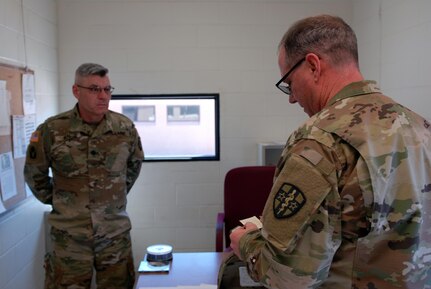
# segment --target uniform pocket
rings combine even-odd
[[[105,165],[106,169],[110,175],[115,176],[122,174],[125,174],[127,166],[127,161],[130,154],[130,147],[128,143],[124,142],[114,145],[111,150],[107,151],[106,156]]]
[[[51,148],[52,168],[59,174],[64,176],[68,176],[78,170],[78,167],[73,157],[79,157],[72,150],[72,146],[65,143],[67,142],[63,142],[54,144]]]

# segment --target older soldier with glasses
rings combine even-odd
[[[339,17],[320,15],[299,20],[286,32],[279,45],[279,67],[283,78],[275,85],[289,96],[289,101],[300,105],[310,118],[289,137],[276,170],[274,184],[263,212],[261,231],[252,222],[235,230],[230,234],[232,251],[245,263],[252,278],[269,288],[329,288],[334,289],[361,288],[390,289],[416,289],[431,288],[431,139],[430,122],[381,93],[374,81],[364,80],[359,70],[356,37],[352,29]]]
[[[45,288],[55,289],[70,288],[90,288],[94,271],[97,288],[133,288],[135,276],[130,234],[131,224],[126,211],[127,195],[139,174],[143,158],[143,153],[139,136],[132,122],[125,116],[108,110],[111,94],[114,88],[109,84],[108,69],[98,64],[84,63],[76,69],[75,83],[71,89],[78,102],[73,109],[47,119],[32,135],[28,148],[24,172],[26,181],[37,199],[53,207],[48,219],[51,229],[52,252],[47,252],[45,260]],[[48,172],[52,170],[52,178]]]

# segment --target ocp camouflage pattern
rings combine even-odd
[[[143,158],[143,153],[139,136],[132,122],[123,115],[110,111],[106,115],[100,124],[93,126],[84,122],[80,117],[76,105],[74,109],[50,118],[38,127],[32,138],[28,148],[24,173],[25,179],[33,193],[41,202],[52,205],[52,211],[48,218],[50,225],[59,230],[63,230],[78,240],[110,238],[131,230],[131,226],[129,218],[126,212],[127,195],[139,174]],[[51,167],[52,177],[48,174]]]
[[[374,81],[361,81],[349,85],[332,98],[324,109],[310,118],[289,137],[276,171],[274,184],[263,213],[263,230],[249,233],[240,239],[241,258],[246,261],[251,276],[266,286],[273,288],[390,289],[401,288],[418,289],[431,288],[431,135],[429,122],[381,93]],[[278,218],[274,215],[273,200],[277,192],[285,183],[293,185],[305,194],[306,202],[296,215],[286,218]]]

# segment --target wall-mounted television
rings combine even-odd
[[[219,141],[219,93],[204,93],[202,94],[122,94],[114,94],[109,105],[110,110],[124,114],[133,121],[140,135],[145,156],[145,161],[179,161],[220,160]]]

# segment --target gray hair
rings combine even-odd
[[[93,63],[84,63],[79,66],[76,71],[75,76],[75,82],[78,82],[79,77],[84,77],[93,75],[97,75],[103,77],[108,74],[109,70],[105,67],[99,64]]]
[[[279,49],[284,48],[286,52],[286,61],[293,62],[309,53],[314,53],[321,56],[325,56],[331,61],[333,65],[340,65],[353,62],[358,68],[358,56],[357,39],[355,34],[351,27],[340,17],[327,15],[317,15],[319,16],[309,17],[295,22],[284,35],[279,45]]]

